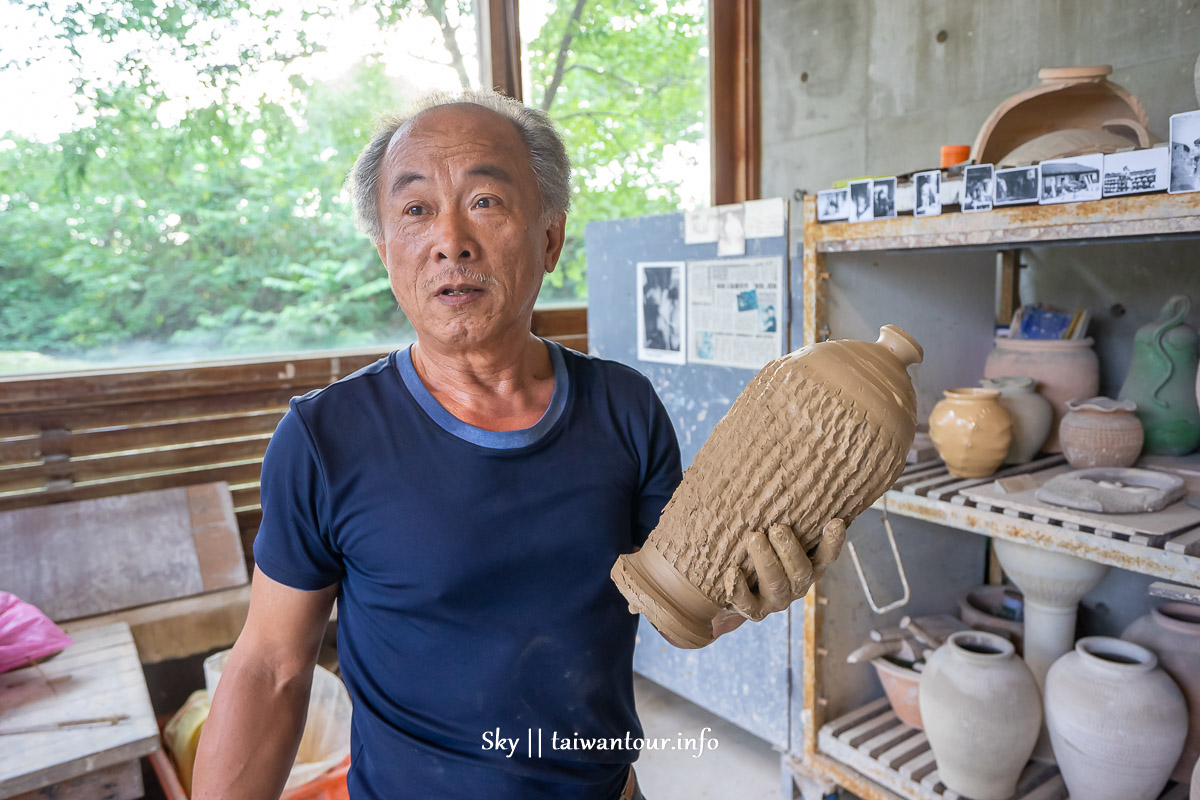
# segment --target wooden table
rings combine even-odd
[[[132,800],[144,795],[138,759],[160,749],[160,738],[138,654],[128,625],[122,622],[73,633],[74,644],[39,666],[0,673],[0,798],[54,797],[59,799],[104,797],[108,800]],[[99,718],[121,718],[114,724],[64,725],[60,723]]]

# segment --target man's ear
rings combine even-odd
[[[544,263],[544,270],[547,274],[553,272],[556,266],[565,242],[565,234],[566,212],[557,212],[547,227],[546,255]]]
[[[376,243],[377,251],[382,262],[386,269],[387,264],[386,255],[386,247],[382,239]]]

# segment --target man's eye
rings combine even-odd
[[[477,200],[475,204],[475,208],[490,208],[495,206],[495,201],[493,198],[483,197]]]
[[[422,215],[426,213],[426,207],[417,204],[413,204],[405,209],[405,215],[414,216]]]

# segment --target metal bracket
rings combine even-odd
[[[887,500],[886,493],[882,499],[882,521],[896,564],[897,570],[901,581],[903,592],[900,598],[882,607],[877,604],[863,570],[860,560],[853,542],[848,539],[846,543],[861,585],[865,595],[872,610],[878,614],[883,614],[902,607],[909,602],[911,594],[909,585],[893,531],[887,513]]]

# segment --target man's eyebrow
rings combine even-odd
[[[425,176],[419,173],[411,172],[406,172],[397,176],[391,187],[391,193],[395,194],[413,183],[426,180]]]
[[[498,165],[485,163],[475,166],[468,170],[468,175],[473,176],[492,178],[506,183],[513,184],[513,179],[507,171]]]

